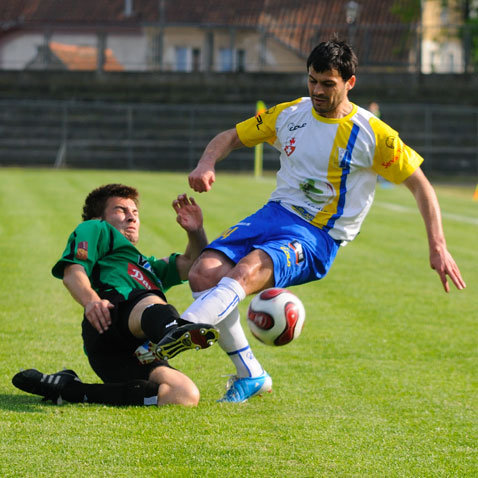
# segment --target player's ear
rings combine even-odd
[[[353,75],[346,81],[346,87],[347,91],[350,91],[355,85],[356,81],[356,77],[357,76]]]

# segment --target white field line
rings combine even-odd
[[[381,207],[398,212],[407,213],[417,212],[417,209],[386,202],[379,201],[375,201],[374,204]],[[442,210],[442,217],[448,219],[458,222],[466,223],[476,225],[478,225],[478,218],[475,218],[456,214],[444,212]]]

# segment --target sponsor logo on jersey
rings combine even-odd
[[[386,146],[391,149],[394,149],[395,145],[396,136],[388,136],[385,141]]]
[[[308,221],[311,222],[315,219],[315,215],[312,214],[307,211],[304,207],[300,206],[293,205],[292,208],[301,216]]]
[[[289,248],[290,247],[282,246],[280,248],[284,253],[287,259],[287,267],[291,267],[291,256]]]
[[[287,125],[287,127],[289,131],[296,131],[296,130],[304,127],[308,124],[306,122],[302,124],[298,124],[290,123]]]
[[[284,147],[284,151],[287,156],[289,156],[294,152],[296,148],[295,144],[296,142],[295,138],[290,138],[286,143]]]
[[[78,245],[75,257],[79,260],[83,260],[83,261],[88,259],[88,242],[86,241],[80,241]]]
[[[138,267],[128,262],[128,275],[131,277],[143,287],[149,290],[158,289],[158,287],[153,283],[151,279],[146,276]]]
[[[382,166],[386,169],[390,167],[391,165],[399,160],[402,154],[403,150],[400,144],[399,144],[394,154],[393,158],[386,162],[382,162]]]
[[[138,265],[143,268],[151,272],[152,272],[152,268],[150,264],[147,259],[140,255],[138,257]]]
[[[318,204],[321,208],[331,203],[335,196],[335,191],[331,184],[326,181],[323,181],[311,179],[308,179],[300,184],[300,188],[308,200],[312,202],[316,208]]]
[[[220,239],[225,239],[238,229],[237,225],[236,227],[230,228],[223,233],[220,237]]]
[[[261,114],[257,114],[255,117],[257,122],[256,127],[259,131],[260,129],[260,125],[264,124],[263,123],[263,120],[261,116]]]
[[[292,241],[289,245],[290,248],[294,251],[296,259],[296,264],[300,264],[299,263],[304,261],[304,254],[302,246],[300,242],[296,240]]]

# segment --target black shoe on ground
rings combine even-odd
[[[13,385],[23,391],[42,396],[45,400],[49,400],[58,405],[62,403],[61,392],[65,386],[74,381],[81,381],[76,373],[72,370],[65,370],[52,374],[44,374],[35,369],[30,369],[19,372],[15,375],[12,380]]]
[[[157,358],[167,360],[172,358],[183,351],[193,349],[198,350],[207,348],[213,345],[219,339],[219,331],[209,324],[197,323],[199,324],[189,323],[188,324],[176,327],[165,335],[158,344],[155,344],[152,351]]]

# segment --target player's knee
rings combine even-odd
[[[190,286],[193,291],[200,291],[208,289],[215,286],[220,279],[233,267],[233,263],[222,254],[212,251],[205,251],[196,261],[191,268],[189,272],[188,278]]]
[[[199,390],[195,384],[191,381],[187,383],[183,383],[178,404],[185,406],[194,407],[198,405],[200,398],[200,394]]]
[[[193,381],[188,377],[179,371],[166,367],[158,367],[150,376],[150,380],[154,380],[160,382],[158,393],[158,398],[157,402],[158,406],[170,404],[175,404],[192,407],[198,405],[200,398],[200,394],[199,390]]]

